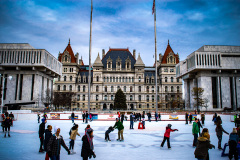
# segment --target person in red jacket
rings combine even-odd
[[[163,147],[166,140],[167,140],[168,149],[170,149],[171,148],[170,143],[170,132],[178,131],[178,129],[171,129],[172,124],[171,126],[171,124],[168,124],[166,128],[165,135],[164,133],[164,138],[161,144],[161,147]]]

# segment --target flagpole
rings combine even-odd
[[[156,28],[156,7],[155,0],[154,1],[154,25],[155,39],[155,83],[156,87],[155,85],[156,97],[156,112],[158,112],[158,100],[157,85],[157,43]]]
[[[88,83],[88,113],[90,113],[90,101],[91,95],[90,96],[91,89],[91,85],[90,87],[91,81],[91,52],[92,38],[92,12],[93,8],[92,4],[92,0],[91,1],[91,9],[90,24],[90,35],[89,50],[89,68]]]

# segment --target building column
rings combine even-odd
[[[220,78],[222,77],[217,77],[217,85],[216,83],[217,87],[216,85],[217,89],[217,108],[222,108],[221,103],[221,95],[222,97],[221,92],[221,82]]]
[[[233,104],[233,110],[237,111],[235,110],[237,110],[236,97],[236,77],[233,77],[232,80],[232,85],[233,83],[232,88],[233,94],[232,92]]]

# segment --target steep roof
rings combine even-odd
[[[77,63],[77,59],[74,54],[72,48],[70,44],[70,40],[69,38],[69,42],[67,46],[63,52],[64,53],[60,53],[58,59],[61,63],[62,57],[63,55],[66,50],[70,55],[71,57],[71,63]]]
[[[107,68],[107,61],[109,57],[112,61],[112,68],[116,68],[116,61],[119,57],[121,60],[122,65],[121,63],[122,68],[125,68],[125,62],[127,58],[128,60],[128,57],[131,61],[131,68],[134,68],[134,63],[135,65],[136,61],[132,54],[130,52],[128,48],[126,49],[114,49],[110,48],[109,50],[104,57],[103,56],[102,62],[104,66],[104,68]]]
[[[103,66],[103,64],[99,55],[99,52],[98,55],[93,65],[94,66]]]
[[[145,65],[142,60],[140,54],[139,54],[136,62],[134,66],[145,66]]]
[[[167,64],[167,59],[168,55],[172,52],[174,55],[176,59],[176,64],[180,63],[179,62],[179,59],[177,54],[175,54],[171,47],[169,43],[169,39],[168,41],[168,44],[164,54],[162,60],[161,64]]]

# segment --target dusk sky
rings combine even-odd
[[[70,37],[73,51],[83,56],[84,63],[88,64],[89,45],[90,19],[91,0],[50,0],[46,1],[42,0],[0,0],[0,43],[28,43],[38,49],[46,49],[57,58],[59,51],[63,52],[68,43]],[[174,52],[180,54],[180,60],[184,59],[191,53],[204,45],[236,45],[240,46],[240,0],[156,0],[157,26],[157,53],[164,53],[169,39],[170,43]],[[152,66],[154,62],[154,17],[152,14],[152,8],[153,0],[93,0],[92,64],[95,60],[98,52],[101,54],[103,48],[107,52],[109,48],[125,48],[129,47],[130,52],[135,48],[138,55],[139,52],[144,62],[147,66]]]

